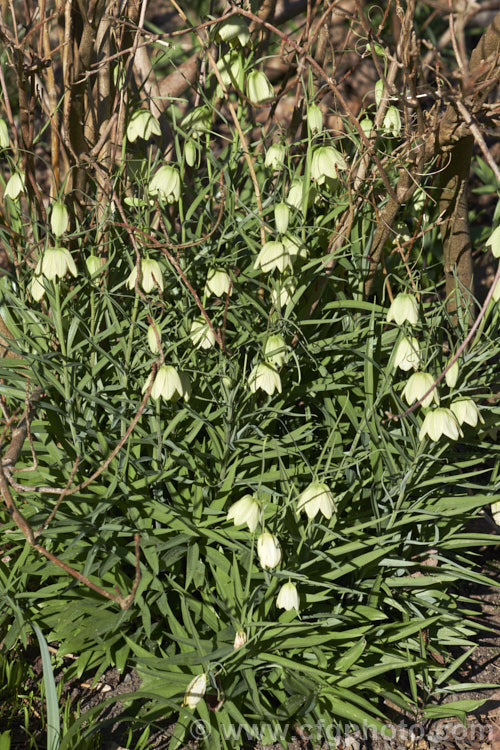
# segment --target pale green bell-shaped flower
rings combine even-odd
[[[11,175],[5,187],[4,193],[4,197],[8,197],[12,199],[12,200],[16,200],[19,196],[24,190],[25,184],[25,175],[18,172],[16,172]]]
[[[141,263],[141,280],[140,282],[143,289],[146,293],[150,293],[154,289],[159,288],[162,292],[164,288],[164,283],[161,268],[158,262],[152,259],[144,258]],[[128,289],[134,289],[137,277],[137,266],[134,267],[127,280],[127,285]]]
[[[232,50],[218,59],[217,65],[223,84],[227,87],[232,86],[238,90],[242,90],[244,82],[244,70],[240,53],[235,50]],[[217,96],[221,96],[220,85],[217,88]]]
[[[454,388],[457,382],[459,374],[459,364],[457,359],[455,361],[448,371],[446,372],[445,377],[446,382],[449,388],[452,389]]]
[[[306,259],[309,254],[307,248],[299,238],[293,235],[288,234],[283,236],[281,240],[286,250],[294,262],[297,258]]]
[[[133,112],[127,127],[127,137],[128,141],[133,142],[139,138],[147,141],[151,135],[161,135],[161,129],[157,119],[152,114],[149,110],[142,108]]]
[[[315,135],[321,132],[323,128],[323,115],[321,110],[318,105],[314,104],[308,107],[307,114],[307,121],[311,134]]]
[[[493,301],[498,302],[500,299],[500,278],[497,282],[493,291],[492,297]]]
[[[35,301],[40,301],[43,297],[45,293],[45,288],[43,283],[43,279],[40,274],[38,275],[35,274],[31,282],[30,287],[30,291],[32,296]]]
[[[407,371],[413,368],[418,368],[420,361],[420,352],[417,339],[413,337],[403,337],[399,342],[395,350],[393,363],[394,367]]]
[[[393,137],[397,137],[401,131],[401,120],[400,113],[397,107],[390,105],[385,114],[383,122],[383,127],[387,132],[392,133]]]
[[[280,334],[273,334],[268,338],[264,347],[264,354],[266,361],[270,363],[274,368],[281,368],[288,358],[288,348],[284,339]]]
[[[335,503],[332,492],[326,483],[317,481],[313,481],[299,496],[297,504],[297,508],[298,512],[304,511],[309,519],[313,519],[319,511],[327,519],[331,518],[335,509]]]
[[[198,153],[197,148],[193,140],[191,139],[186,141],[184,145],[184,159],[186,163],[189,167],[193,167],[197,160]]]
[[[500,526],[500,501],[495,501],[497,502],[492,503],[490,507],[493,519],[497,526]]]
[[[192,322],[189,333],[190,338],[194,346],[198,349],[208,349],[214,346],[216,338],[214,332],[203,316],[200,316]]]
[[[207,674],[204,672],[194,677],[190,682],[186,690],[182,706],[193,710],[204,696],[206,691],[207,683]]]
[[[500,224],[492,233],[486,242],[486,246],[491,247],[491,251],[494,257],[500,257]]]
[[[369,137],[373,129],[373,121],[367,116],[365,116],[359,123],[363,131],[367,137]]]
[[[156,324],[149,324],[147,334],[147,338],[148,344],[150,349],[153,354],[159,354],[161,347],[161,332]]]
[[[248,381],[250,391],[254,393],[260,389],[264,390],[270,397],[276,390],[281,394],[282,388],[280,376],[276,369],[270,365],[263,362],[261,362],[253,368],[249,376]]]
[[[212,294],[217,297],[221,297],[229,292],[231,281],[227,272],[219,268],[213,268],[208,272],[205,287],[205,294],[209,295]]]
[[[10,142],[8,128],[6,122],[0,118],[0,150],[8,148],[10,146]]]
[[[53,205],[51,213],[51,227],[52,231],[57,238],[67,231],[69,224],[69,214],[65,205],[62,201],[58,201]]]
[[[183,373],[179,373],[173,366],[167,365],[161,365],[156,375],[151,392],[151,396],[155,401],[161,397],[166,401],[182,398],[188,402],[191,391],[189,382],[187,378]],[[142,392],[146,391],[150,383],[150,378],[143,387]]]
[[[293,270],[292,260],[283,243],[278,241],[269,241],[265,243],[260,251],[254,264],[254,269],[260,268],[264,273],[268,273],[275,269],[283,273],[287,268]]]
[[[237,15],[233,15],[228,19],[221,22],[217,27],[215,38],[217,42],[227,42],[233,45],[245,46],[250,40],[250,34],[248,25],[245,19],[241,16]]]
[[[384,89],[384,84],[381,78],[375,83],[374,93],[375,101],[375,103],[378,109],[378,107],[381,101],[383,95]]]
[[[311,163],[311,177],[320,185],[325,183],[326,179],[334,180],[338,178],[338,169],[344,170],[347,169],[347,163],[341,152],[332,146],[320,146],[314,150]]]
[[[419,317],[418,303],[414,295],[406,293],[399,293],[394,299],[387,314],[387,322],[395,321],[397,325],[401,325],[405,322],[412,326],[417,324]]]
[[[149,187],[149,191],[150,195],[157,195],[168,203],[171,204],[179,200],[181,192],[181,182],[179,173],[175,167],[168,165],[164,165],[156,172],[151,181]]]
[[[77,276],[77,270],[76,265],[70,253],[66,248],[58,247],[52,247],[45,250],[42,258],[37,265],[36,274],[43,274],[47,279],[52,280],[58,277],[63,278],[68,271],[75,277]]]
[[[248,98],[252,103],[257,104],[265,102],[273,98],[275,94],[274,89],[267,77],[262,71],[256,70],[250,73],[247,80],[247,94]]]
[[[294,610],[299,611],[300,601],[298,592],[295,584],[291,582],[287,582],[281,587],[276,600],[276,607],[287,611]]]
[[[257,541],[257,552],[261,566],[265,569],[270,569],[275,568],[280,564],[282,557],[281,547],[277,538],[269,532],[264,532],[259,537]]]
[[[292,300],[297,288],[296,280],[292,277],[286,277],[288,278],[282,279],[278,289],[277,287],[273,288],[271,292],[271,298],[275,307],[281,309],[287,306]]]
[[[460,426],[454,414],[450,409],[442,407],[437,407],[427,413],[419,432],[419,439],[423,440],[427,434],[432,441],[437,441],[443,435],[448,437],[453,440],[457,440],[461,436],[463,436]]]
[[[484,425],[484,420],[481,415],[475,402],[470,398],[462,397],[455,400],[450,404],[450,408],[460,425],[466,423],[473,427],[477,426],[478,420]]]
[[[235,527],[246,524],[251,532],[254,532],[258,524],[260,516],[260,503],[255,495],[246,494],[239,500],[230,506],[227,516],[228,521],[233,520]]]
[[[409,378],[401,395],[406,401],[410,405],[420,400],[433,384],[434,380],[432,376],[428,373],[420,372],[414,372]],[[435,387],[428,396],[423,400],[421,405],[425,408],[429,407],[434,400],[437,406],[440,402],[438,393]]]
[[[270,168],[274,171],[278,170],[283,166],[286,154],[286,149],[284,145],[275,143],[270,146],[266,153],[265,160],[265,167]]]
[[[290,214],[290,209],[286,203],[281,202],[274,205],[274,212],[275,222],[276,228],[279,233],[283,234],[287,231],[289,222]]]
[[[90,276],[93,276],[99,272],[100,272],[105,262],[104,258],[101,258],[91,253],[85,260],[86,266]]]
[[[182,120],[181,124],[182,130],[189,131],[197,135],[201,135],[205,133],[210,129],[211,121],[211,111],[208,106],[201,106],[195,108],[186,114]]]

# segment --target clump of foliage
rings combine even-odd
[[[446,691],[466,690],[453,676],[464,657],[450,658],[451,646],[472,647],[476,625],[466,621],[467,602],[453,591],[456,580],[489,581],[472,567],[471,547],[494,542],[490,535],[464,533],[464,521],[499,498],[493,389],[498,372],[498,273],[482,307],[474,300],[466,186],[474,139],[482,153],[477,174],[494,200],[500,185],[489,150],[475,123],[493,117],[487,98],[498,82],[499,41],[493,20],[465,62],[467,36],[452,16],[427,24],[428,7],[410,2],[383,15],[326,8],[304,18],[286,5],[280,17],[272,1],[213,17],[203,2],[186,14],[173,2],[177,16],[167,31],[146,22],[146,3],[94,2],[25,3],[23,18],[2,4],[2,102],[5,118],[0,134],[4,191],[0,236],[9,264],[1,280],[3,452],[0,487],[7,513],[0,576],[3,605],[0,626],[6,653],[35,623],[37,636],[76,656],[64,678],[136,668],[142,688],[130,697],[138,726],[153,726],[165,715],[176,718],[172,749],[203,728],[203,738],[212,747],[238,747],[248,732],[284,741],[294,726],[322,729],[337,724],[383,729],[389,703],[414,717],[465,716],[470,701],[434,705]],[[500,241],[481,215],[474,217],[475,245],[500,255]],[[440,55],[432,45],[447,20],[454,43]],[[83,715],[53,746],[69,747],[86,720]],[[349,101],[349,78],[357,75],[364,92],[358,106]],[[467,68],[454,89],[448,72]]]

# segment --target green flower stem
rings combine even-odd
[[[52,309],[56,333],[59,343],[62,359],[62,378],[66,405],[70,418],[69,423],[72,438],[77,454],[80,452],[80,441],[77,436],[76,430],[74,424],[74,416],[73,401],[71,397],[70,376],[70,369],[67,362],[67,350],[62,319],[62,315],[60,295],[60,284],[57,280],[54,282],[55,298],[55,303]]]

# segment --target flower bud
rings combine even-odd
[[[286,203],[281,202],[274,206],[274,213],[276,228],[279,233],[284,234],[287,230],[289,222],[290,210]]]
[[[148,344],[150,349],[153,354],[157,354],[160,352],[161,344],[161,333],[156,324],[150,324],[148,328],[147,334],[147,338]]]
[[[405,371],[418,367],[420,363],[420,357],[418,341],[413,337],[403,337],[398,344],[395,351],[393,365]]]
[[[270,569],[275,568],[280,564],[282,557],[281,548],[277,539],[277,538],[268,532],[265,532],[260,535],[257,541],[257,552],[261,566],[265,569]]]
[[[190,139],[191,140],[186,141],[184,145],[184,159],[186,163],[189,167],[193,167],[195,164],[197,159],[198,153],[197,149],[194,142]]]
[[[264,245],[258,255],[254,265],[254,269],[261,268],[265,274],[276,268],[281,272],[284,272],[286,268],[293,269],[292,262],[290,256],[282,242],[274,241],[267,241]]]
[[[273,334],[267,340],[264,349],[264,355],[266,359],[274,368],[281,368],[288,358],[288,350],[284,338],[279,334]]]
[[[253,104],[257,104],[265,102],[273,98],[275,94],[273,87],[265,74],[262,71],[256,70],[250,73],[247,80],[247,94],[248,98]]]
[[[466,423],[473,427],[477,426],[478,421],[484,424],[484,420],[481,415],[475,402],[470,398],[464,398],[455,399],[450,405],[450,408],[460,425]]]
[[[260,505],[255,495],[246,494],[238,501],[230,506],[227,516],[227,520],[233,520],[235,527],[246,524],[251,532],[254,532],[258,524],[260,516]]]
[[[489,238],[486,242],[486,246],[490,246],[493,256],[497,258],[500,257],[500,224],[492,233]]]
[[[286,150],[284,145],[280,144],[272,144],[266,153],[265,162],[265,167],[270,168],[274,171],[279,170],[283,166],[286,154]]]
[[[270,397],[277,390],[280,394],[282,390],[280,375],[274,367],[265,363],[260,363],[253,368],[249,376],[248,381],[250,391],[254,393],[259,389],[264,390]]]
[[[453,440],[457,440],[459,436],[463,436],[460,426],[452,411],[448,408],[438,407],[427,413],[419,432],[419,439],[422,441],[427,434],[432,441],[437,441],[443,434]]]
[[[277,608],[284,609],[287,611],[294,609],[298,612],[300,603],[297,589],[295,584],[288,582],[281,587],[276,600],[276,604]]]
[[[234,15],[225,21],[223,20],[217,27],[215,38],[217,42],[228,42],[233,45],[245,46],[250,40],[250,36],[248,24],[242,16]]]
[[[233,649],[236,650],[240,648],[246,644],[247,640],[247,636],[244,630],[240,629],[235,636]]]
[[[373,123],[371,119],[369,117],[365,116],[359,123],[363,131],[367,137],[369,137],[373,129]]]
[[[403,391],[402,396],[406,401],[410,405],[420,400],[433,384],[434,380],[431,374],[422,372],[415,372],[409,378]],[[425,408],[429,407],[434,400],[437,406],[440,402],[437,388],[434,388],[428,396],[423,400],[421,405]]]
[[[324,183],[327,178],[334,180],[338,178],[338,169],[347,169],[347,162],[338,150],[331,146],[321,146],[314,150],[311,163],[311,177],[320,185]]]
[[[307,115],[307,121],[311,134],[315,135],[321,132],[323,128],[323,115],[321,110],[318,105],[313,104],[308,108]]]
[[[445,377],[446,382],[449,388],[452,389],[454,388],[457,382],[459,374],[459,367],[458,360],[455,361],[448,371],[446,372]]]
[[[309,519],[314,518],[320,511],[325,518],[330,519],[335,509],[335,502],[332,494],[327,484],[318,481],[314,481],[299,495],[297,507],[298,512],[305,511]]]
[[[6,122],[0,118],[0,150],[8,148],[10,146],[10,142],[8,128]]]
[[[9,179],[5,187],[4,193],[4,197],[8,197],[12,199],[12,200],[16,200],[21,193],[23,192],[25,184],[25,175],[17,172],[14,172]]]
[[[133,111],[130,121],[127,127],[127,138],[130,142],[134,142],[138,137],[144,140],[148,140],[152,134],[161,135],[161,129],[157,120],[149,110],[143,108]]]
[[[51,225],[52,231],[57,238],[66,232],[69,225],[69,216],[68,211],[64,203],[59,201],[53,205],[51,213]]]
[[[401,131],[401,119],[399,111],[396,106],[389,106],[387,110],[384,118],[383,125],[384,129],[389,132],[395,137],[399,135]]]
[[[200,316],[192,322],[190,329],[189,335],[194,346],[198,349],[208,349],[214,346],[216,340],[214,332],[203,316]]]
[[[375,102],[377,109],[380,104],[384,91],[384,84],[381,78],[376,82],[374,92],[375,100]]]
[[[217,297],[221,297],[229,292],[230,286],[230,277],[223,269],[217,268],[213,268],[208,272],[205,287],[205,294],[209,295],[212,294]]]
[[[412,294],[400,293],[394,299],[387,314],[387,322],[395,321],[397,325],[401,326],[404,322],[408,322],[412,326],[416,325],[419,317],[418,304],[416,299]]]
[[[164,200],[170,204],[179,201],[181,190],[181,182],[179,172],[172,166],[168,165],[164,165],[156,172],[151,181],[149,188],[150,195],[158,195],[160,199]]]
[[[205,695],[207,683],[207,673],[202,673],[193,678],[189,684],[186,690],[183,703],[182,705],[193,710],[203,697]]]

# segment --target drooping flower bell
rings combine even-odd
[[[292,260],[283,243],[278,241],[268,241],[263,246],[258,255],[254,265],[254,269],[260,268],[265,273],[271,272],[274,268],[283,273],[287,268],[293,270]]]
[[[335,509],[335,503],[332,492],[326,483],[314,481],[299,495],[297,506],[299,512],[304,511],[310,519],[314,518],[319,511],[327,519],[331,518]]]
[[[246,494],[239,500],[230,506],[227,516],[227,520],[233,520],[235,527],[246,524],[251,532],[254,532],[258,524],[260,516],[260,505],[258,499],[255,495]]]
[[[254,393],[259,389],[264,390],[270,397],[276,390],[281,394],[282,388],[280,376],[276,369],[270,365],[263,362],[261,362],[253,368],[249,376],[248,381],[250,391]]]
[[[290,214],[290,209],[286,203],[280,202],[274,206],[274,211],[275,223],[277,231],[281,234],[283,234],[287,231],[289,222]]]
[[[8,128],[6,122],[0,118],[0,150],[8,148],[10,146],[10,142]]]
[[[484,424],[484,421],[475,402],[470,398],[463,397],[455,400],[450,404],[450,408],[460,425],[466,423],[473,427],[477,426],[478,421]]]
[[[486,246],[491,247],[491,251],[494,257],[500,257],[500,224],[492,233],[486,242]]]
[[[266,359],[273,367],[281,368],[288,358],[288,349],[285,341],[280,334],[272,334],[267,340],[264,349],[264,355]]]
[[[240,53],[235,50],[231,50],[220,58],[217,63],[217,69],[218,69],[223,83],[226,88],[232,86],[238,90],[242,90],[244,82],[244,70]],[[220,85],[217,85],[216,96],[222,96],[222,91]]]
[[[419,317],[418,303],[414,295],[406,293],[401,293],[396,295],[387,313],[387,322],[393,321],[400,326],[405,322],[412,326],[417,324]]]
[[[189,334],[192,342],[197,349],[208,349],[214,346],[216,338],[213,330],[203,316],[200,316],[194,320],[191,325]]]
[[[181,190],[181,182],[179,173],[175,167],[168,165],[163,165],[155,174],[152,179],[149,186],[149,191],[150,195],[157,195],[160,199],[165,200],[169,205],[179,201]]]
[[[161,397],[166,401],[182,398],[188,402],[191,392],[189,381],[183,373],[179,373],[173,366],[165,365],[161,365],[156,375],[151,392],[151,396],[155,401]],[[150,378],[143,387],[142,392],[144,393],[149,386]]]
[[[163,292],[164,284],[161,268],[158,262],[152,259],[144,258],[141,262],[141,280],[140,282],[143,289],[146,293],[150,293],[153,289],[158,288]],[[134,267],[127,280],[127,289],[134,289],[137,277],[137,266]]]
[[[452,389],[454,388],[457,382],[459,374],[459,364],[457,359],[455,361],[448,371],[446,372],[445,377],[446,382],[449,388]]]
[[[404,371],[407,371],[413,368],[417,368],[420,363],[420,358],[419,347],[417,339],[413,337],[403,337],[398,344],[394,354],[394,367],[398,367]]]
[[[287,582],[281,587],[276,600],[276,607],[288,611],[294,609],[299,612],[300,601],[298,592],[295,584],[291,582]]]
[[[25,178],[24,174],[14,172],[9,179],[5,187],[4,193],[4,197],[8,197],[12,199],[12,200],[16,200],[23,191],[25,186]]]
[[[87,257],[85,261],[87,269],[91,277],[101,271],[103,266],[105,262],[104,258],[99,257],[93,254],[92,254]]]
[[[221,297],[229,292],[230,286],[230,278],[227,272],[219,268],[213,268],[208,272],[205,287],[205,293],[208,295],[212,294],[217,297]]]
[[[336,180],[338,177],[338,169],[343,170],[347,169],[347,163],[341,152],[332,146],[320,146],[314,150],[311,163],[311,177],[321,186],[327,179]]]
[[[436,441],[443,435],[448,437],[453,440],[457,440],[461,436],[463,436],[460,426],[454,414],[450,409],[442,407],[437,407],[427,413],[419,432],[419,439],[423,440],[427,434],[431,440]]]
[[[265,167],[270,168],[274,171],[278,170],[283,166],[286,154],[286,150],[284,145],[280,144],[272,144],[269,148],[266,153],[265,160]]]
[[[77,267],[68,249],[60,247],[45,248],[43,256],[38,262],[35,270],[35,274],[29,288],[34,299],[38,301],[45,295],[45,287],[41,278],[42,276],[51,281],[58,278],[63,278],[69,271],[75,278],[77,275]]]
[[[420,372],[415,372],[409,378],[401,395],[406,401],[410,405],[420,400],[433,384],[434,380],[432,376],[428,373]],[[425,408],[429,407],[434,400],[437,406],[440,402],[437,388],[434,388],[428,396],[423,400],[421,405]]]
[[[381,101],[384,91],[384,84],[382,79],[380,79],[375,83],[374,94],[375,102],[377,109]]]
[[[385,130],[393,135],[393,137],[397,137],[401,131],[401,119],[399,110],[394,106],[389,106],[386,112],[383,122],[384,131]]]
[[[237,15],[233,15],[228,19],[221,22],[217,27],[215,38],[217,42],[227,42],[234,46],[236,45],[245,46],[250,40],[250,34],[248,25],[245,19],[241,16]]]
[[[243,629],[239,629],[241,630],[238,630],[235,636],[233,647],[234,651],[240,648],[245,645],[247,641],[247,637],[246,633]]]
[[[273,303],[276,307],[281,309],[287,306],[292,300],[297,288],[297,283],[293,277],[288,277],[281,280],[279,286],[272,289],[271,294],[271,298]]]
[[[266,75],[262,71],[256,70],[250,73],[247,80],[247,95],[249,100],[254,104],[259,104],[268,101],[274,97],[275,93],[272,85]]]
[[[187,688],[184,696],[184,700],[182,705],[193,710],[204,696],[206,691],[207,683],[207,674],[204,672],[194,677],[190,682]]]
[[[152,134],[157,135],[161,135],[161,129],[157,119],[152,114],[149,110],[142,108],[133,112],[127,127],[127,137],[128,141],[133,142],[140,138],[144,140],[148,140]]]
[[[206,106],[201,106],[193,109],[185,115],[181,123],[182,130],[188,131],[196,135],[201,135],[205,133],[209,130],[211,122],[211,110]]]
[[[275,568],[280,564],[282,557],[281,547],[277,538],[269,532],[264,532],[259,537],[257,541],[257,552],[261,566],[265,569],[270,569]]]
[[[148,344],[150,349],[153,354],[159,354],[161,347],[161,332],[156,323],[148,325],[147,338]]]
[[[307,114],[307,121],[310,131],[312,135],[316,135],[322,131],[323,127],[323,115],[321,110],[318,105],[314,104],[308,107]]]

